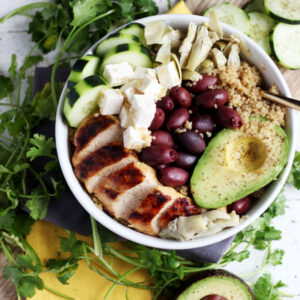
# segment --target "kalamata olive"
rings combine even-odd
[[[155,138],[152,141],[152,145],[164,145],[169,147],[172,148],[174,147],[174,140],[171,134],[167,131],[157,130],[159,131],[156,131],[152,132],[152,136]]]
[[[208,295],[200,299],[201,300],[229,300],[225,297],[214,294],[210,294],[212,295]]]
[[[161,165],[156,165],[155,168],[157,171],[161,171],[160,170],[165,168],[168,166],[165,164],[159,164]]]
[[[190,94],[185,88],[176,86],[171,88],[170,93],[171,96],[174,101],[178,106],[187,107],[191,106],[192,102],[192,98]]]
[[[246,213],[249,209],[251,205],[251,200],[249,196],[247,196],[243,198],[234,202],[230,205],[229,210],[234,210],[238,215],[242,215]]]
[[[205,149],[206,148],[206,144],[203,138],[198,134],[193,131],[186,131],[186,132],[179,134],[178,135],[178,139],[180,143],[186,151],[192,154],[198,154],[202,153]]]
[[[215,107],[219,107],[223,105],[227,102],[228,98],[228,93],[226,90],[222,89],[212,89],[214,90],[209,90],[205,91],[202,93],[197,95],[194,99],[194,103],[199,106],[201,106],[206,109],[209,109]]]
[[[178,152],[178,157],[176,161],[175,162],[176,166],[180,167],[181,168],[186,169],[190,168],[195,165],[196,162],[198,157],[195,155],[183,152]]]
[[[209,114],[197,114],[193,116],[191,120],[192,122],[193,129],[198,130],[199,134],[200,133],[212,132],[216,126],[214,121],[211,115]]]
[[[160,108],[156,108],[156,111],[153,119],[149,128],[151,130],[158,130],[163,124],[165,120],[165,112]]]
[[[169,96],[164,96],[166,97],[161,98],[161,100],[156,103],[157,107],[161,108],[162,109],[166,112],[171,111],[174,107],[174,103],[173,99]]]
[[[222,106],[218,108],[216,112],[216,118],[219,124],[224,127],[227,128],[240,128],[243,124],[243,122],[241,116],[233,109],[226,106]]]
[[[197,93],[207,90],[210,87],[214,87],[216,84],[218,80],[217,77],[204,74],[202,75],[202,79],[199,79],[196,83],[189,81],[188,80],[185,84],[185,88],[192,93],[198,94]]]
[[[167,118],[165,123],[166,125],[166,127],[169,131],[172,130],[182,127],[184,124],[189,118],[190,117],[188,109],[184,107],[179,107],[181,108],[174,109]]]
[[[158,179],[162,184],[173,187],[176,187],[184,185],[188,180],[189,178],[189,173],[186,171],[180,168],[169,166],[167,166],[167,167],[160,170],[158,174]]]
[[[150,165],[154,165],[167,164],[173,162],[177,159],[178,155],[176,151],[173,149],[164,145],[153,145],[151,146],[143,149],[140,155],[141,160],[146,163]]]

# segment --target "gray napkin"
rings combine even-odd
[[[83,208],[76,199],[69,188],[60,193],[59,197],[50,201],[48,211],[45,220],[62,227],[83,235],[90,235],[91,231],[90,220],[88,213]],[[188,250],[180,250],[176,251],[178,255],[180,255],[188,259],[200,262],[217,262],[229,247],[234,237],[231,237],[222,241],[212,245]],[[51,68],[36,68],[34,82],[34,94],[42,89],[46,83],[50,81]],[[36,132],[47,135],[45,136],[55,138],[55,122],[46,119],[37,129]],[[65,82],[69,75],[70,70],[66,68],[59,68],[56,74],[56,82]],[[40,162],[38,167],[42,169],[42,165]]]

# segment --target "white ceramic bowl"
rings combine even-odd
[[[62,114],[64,98],[66,93],[66,86],[61,95],[56,118],[56,141],[58,157],[63,174],[71,190],[84,209],[100,223],[113,232],[131,241],[156,248],[167,249],[188,249],[210,245],[229,237],[240,231],[250,224],[266,210],[278,195],[284,184],[291,168],[295,150],[295,116],[293,111],[289,110],[288,115],[288,121],[286,127],[286,131],[288,135],[290,147],[289,151],[287,164],[280,177],[270,185],[262,198],[252,207],[248,213],[248,218],[236,227],[224,230],[214,235],[198,239],[183,242],[158,238],[141,233],[119,223],[107,214],[96,207],[88,194],[82,187],[74,173],[70,158],[70,150],[68,138],[68,128]],[[225,34],[238,34],[244,41],[251,52],[250,56],[245,58],[251,63],[257,66],[260,70],[263,76],[265,83],[269,86],[275,83],[279,87],[280,93],[290,98],[290,91],[280,71],[270,57],[253,41],[235,29],[225,24],[221,24]],[[208,20],[202,16],[190,15],[181,15],[172,14],[168,15],[160,15],[144,18],[136,21],[143,24],[159,20],[162,20],[172,27],[186,30],[190,22],[194,22],[198,25]],[[97,45],[95,45],[86,53],[91,53]]]

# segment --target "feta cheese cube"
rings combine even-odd
[[[123,105],[120,111],[119,116],[121,127],[125,128],[129,127],[132,123],[132,121],[129,110],[125,105]]]
[[[150,126],[155,114],[156,110],[156,106],[154,101],[152,97],[147,95],[145,95],[135,94],[131,102],[130,113],[131,118],[134,126],[137,128],[147,128]]]
[[[105,89],[102,94],[101,96],[99,105],[100,109],[100,113],[103,115],[108,115],[119,114],[121,107],[122,106],[124,97],[119,89]]]
[[[151,145],[152,138],[151,133],[148,129],[144,128],[136,128],[132,126],[130,126],[124,131],[123,135],[124,147],[128,149],[132,149],[138,151],[138,152],[142,150],[142,149]]]
[[[152,80],[149,76],[143,76],[141,79],[137,80],[135,87],[138,91],[144,94],[152,97],[154,101],[156,101],[163,97],[166,93],[166,89],[160,84],[156,81]]]
[[[159,79],[160,84],[164,86],[165,88],[169,89],[173,87],[174,86],[180,85],[180,79],[177,68],[174,61],[172,61],[167,64],[156,67],[156,71]]]
[[[151,68],[137,67],[135,71],[134,77],[137,79],[139,79],[143,77],[143,76],[147,76],[151,78],[152,80],[156,80],[157,82],[157,77],[155,69]]]
[[[108,82],[111,87],[113,87],[122,85],[134,77],[134,72],[132,67],[129,63],[125,62],[121,62],[123,63],[115,64],[109,64],[104,67],[103,77],[104,75],[104,77]]]

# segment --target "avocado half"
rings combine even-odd
[[[248,286],[243,280],[231,273],[224,270],[213,270],[209,271],[206,271],[199,274],[192,284],[191,284],[182,292],[179,295],[176,299],[179,300],[200,300],[204,297],[210,295],[216,295],[221,296],[229,300],[255,300],[254,296],[252,292]]]
[[[210,142],[204,153],[198,162],[194,170],[190,181],[192,194],[195,201],[200,207],[207,208],[217,208],[225,206],[250,194],[265,186],[277,177],[286,163],[289,145],[287,136],[284,130],[278,125],[271,122],[267,119],[263,117],[252,117],[247,125],[245,125],[240,129],[224,129],[215,136]]]

